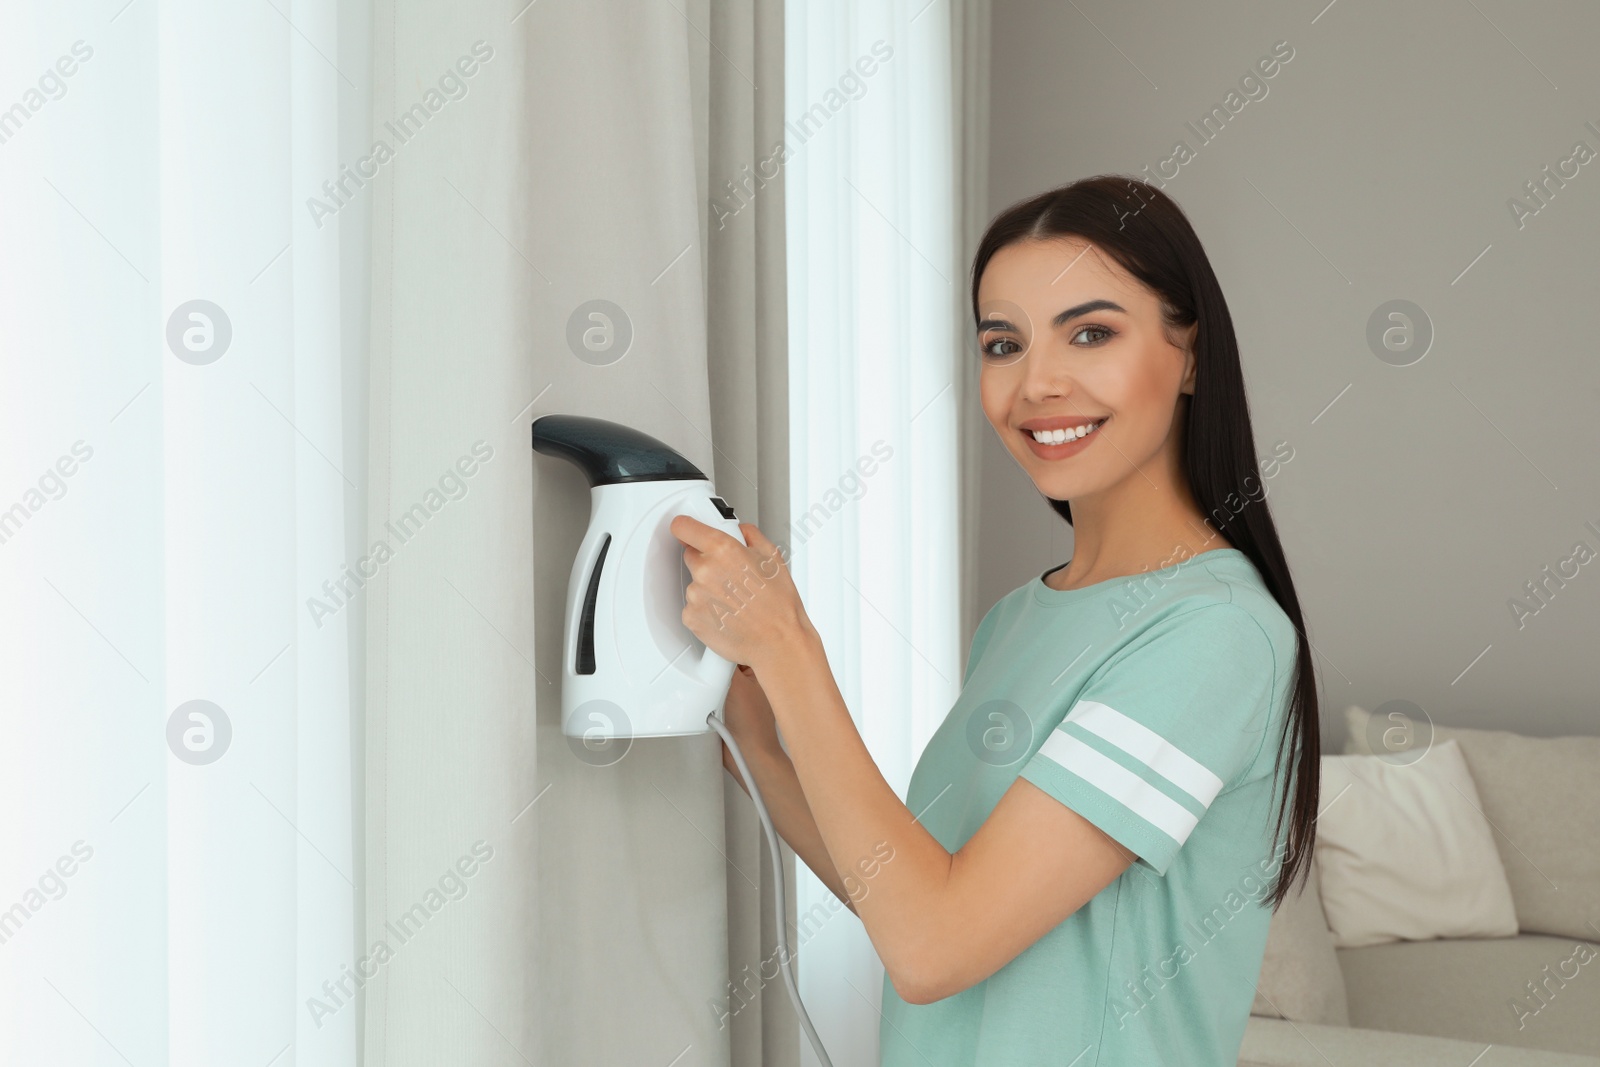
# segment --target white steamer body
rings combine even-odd
[[[627,481],[593,486],[590,524],[573,565],[568,587],[563,652],[562,718],[564,735],[590,738],[679,736],[706,732],[706,714],[721,708],[735,666],[703,645],[681,621],[690,576],[682,558],[686,546],[671,534],[670,522],[681,513],[727,532],[743,543],[738,520],[708,480]]]

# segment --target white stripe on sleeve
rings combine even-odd
[[[1199,819],[1196,815],[1132,772],[1070,733],[1056,728],[1045,741],[1037,753],[1088,782],[1170,837],[1181,846]]]
[[[1206,809],[1225,784],[1217,775],[1140,722],[1102,703],[1084,700],[1077,703],[1066,718],[1114,745],[1199,802]]]

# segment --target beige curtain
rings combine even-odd
[[[961,372],[956,379],[958,416],[960,420],[960,609],[963,628],[961,651],[964,671],[967,645],[990,604],[982,602],[978,584],[979,519],[982,514],[981,486],[982,446],[994,433],[983,414],[978,389],[979,361],[976,356],[970,298],[970,268],[978,243],[994,212],[989,205],[988,183],[990,82],[989,78],[991,0],[951,0],[953,96],[955,101],[952,142],[958,150],[956,181],[958,271],[955,298],[955,335],[964,348],[956,363]]]
[[[365,586],[370,622],[364,949],[389,948],[364,982],[366,1063],[741,1064],[795,1064],[798,1032],[781,983],[759,974],[776,945],[764,844],[749,802],[722,770],[716,736],[637,740],[609,766],[582,759],[559,730],[560,641],[568,571],[588,518],[589,490],[575,469],[530,452],[529,422],[546,412],[583,413],[633,425],[673,445],[709,474],[742,518],[779,533],[788,527],[783,186],[771,156],[783,129],[782,7],[778,0],[685,0],[647,5],[617,2],[403,6],[380,2],[376,15],[374,136],[393,148],[371,181],[374,251],[370,537],[394,546]],[[591,300],[610,301],[632,334],[624,356],[581,354],[568,345],[569,320]],[[421,503],[429,517],[402,543],[389,523]]]
[[[707,133],[711,171],[699,201],[710,209],[702,218],[708,251],[707,322],[712,438],[720,444],[714,463],[716,483],[741,516],[781,542],[790,524],[788,386],[784,186],[780,146],[785,139],[784,10],[783,0],[712,0],[708,4],[712,50],[696,68],[711,92],[696,120]],[[758,819],[748,796],[724,773],[722,782],[729,983],[720,999],[727,1016],[731,1064],[792,1067],[800,1062],[798,1021],[774,966],[777,938],[771,868]],[[789,945],[795,945],[795,856],[783,847]],[[720,761],[719,744],[710,747]]]

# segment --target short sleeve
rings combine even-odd
[[[1245,774],[1261,750],[1276,691],[1275,654],[1265,631],[1251,614],[1235,604],[1213,604],[1157,622],[1112,656],[1088,682],[1066,716],[1022,767],[1020,775],[1097,826],[1163,876],[1195,826],[1225,785]]]

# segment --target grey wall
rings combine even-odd
[[[1294,456],[1266,485],[1318,655],[1325,742],[1342,743],[1344,706],[1410,699],[1440,724],[1507,728],[1538,735],[1600,732],[1600,557],[1600,487],[1600,368],[1596,324],[1600,250],[1600,160],[1566,163],[1564,188],[1550,178],[1544,207],[1524,188],[1573,156],[1578,141],[1600,154],[1600,9],[1574,1],[1523,7],[1502,0],[1398,5],[1250,3],[1123,5],[1104,0],[1057,4],[994,0],[990,210],[1093,172],[1153,173],[1181,139],[1195,154],[1164,187],[1194,221],[1228,299],[1241,345],[1259,456],[1286,441]],[[983,606],[1071,555],[1071,535],[989,430],[984,442],[980,588]],[[1417,303],[1434,326],[1432,347],[1418,363],[1398,367],[1377,359],[1366,338],[1369,316],[1393,298]],[[1230,92],[1282,40],[1294,54],[1207,144],[1189,128]],[[1519,224],[1508,205],[1514,197],[1539,210]],[[1510,605],[1519,597],[1538,612],[1519,622]],[[1546,581],[1543,607],[1524,587]]]

